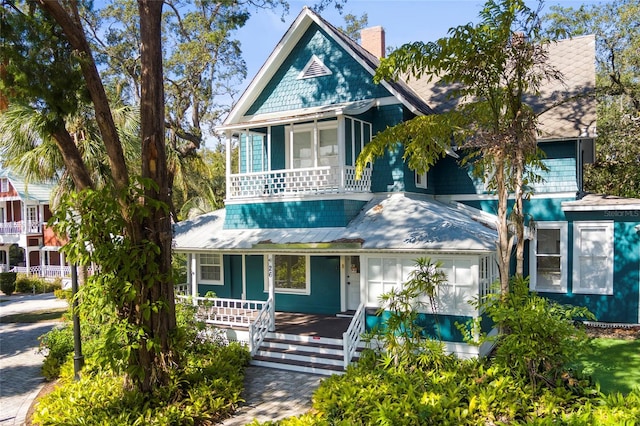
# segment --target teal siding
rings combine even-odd
[[[230,297],[236,299],[242,298],[242,255],[229,255],[225,257],[225,285],[230,285]],[[227,271],[230,273],[227,276]]]
[[[261,255],[247,255],[245,259],[246,265],[246,271],[247,293],[246,298],[249,300],[262,300],[266,301],[268,299],[268,295],[265,291],[264,261],[264,257]]]
[[[524,209],[527,220],[542,221],[566,221],[565,213],[562,210],[561,203],[565,201],[575,201],[575,197],[569,198],[540,198],[536,197],[524,202]],[[469,200],[462,203],[492,214],[497,214],[497,200]],[[508,206],[510,210],[513,205],[513,200],[510,200]]]
[[[355,217],[364,205],[365,201],[349,200],[313,200],[308,201],[265,203],[260,203],[236,205],[230,205],[226,206],[225,229],[283,228],[308,228],[331,227],[345,227],[349,221]]]
[[[311,256],[310,261],[310,285],[311,295],[306,295],[284,294],[276,293],[275,298],[275,306],[277,311],[322,314],[327,314],[332,315],[340,312],[340,258],[337,256]]]
[[[446,315],[420,314],[416,323],[423,328],[423,332],[425,336],[434,339],[439,339],[448,342],[464,342],[463,335],[455,324],[465,324],[473,318],[466,316]],[[389,312],[385,311],[380,316],[367,312],[366,323],[367,331],[370,331],[377,327],[385,327],[385,322],[389,317]]]
[[[260,114],[333,104],[352,101],[390,96],[389,92],[380,85],[374,84],[371,74],[364,69],[359,63],[315,24],[313,23],[297,44],[251,107],[247,111],[247,115]],[[298,77],[314,54],[332,71],[331,75],[313,78],[299,79]]]
[[[247,135],[241,135],[239,142],[239,153],[240,157],[239,162],[240,172],[243,173],[263,171],[267,169],[267,165],[265,164],[267,156],[266,153],[266,138],[258,135],[250,135],[248,138]],[[246,163],[248,158],[250,159],[250,164]],[[250,154],[248,157],[247,153],[248,149]]]
[[[277,126],[271,127],[271,170],[284,170],[286,166],[285,133],[285,126]]]
[[[405,172],[406,166],[403,158],[404,148],[400,143],[393,149],[387,150],[384,156],[374,161],[371,188],[371,192],[392,192],[405,190]],[[379,108],[372,114],[373,132],[374,135],[383,130],[388,126],[392,126],[401,122],[404,118],[404,112],[401,105],[392,105]]]

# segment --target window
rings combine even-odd
[[[421,173],[415,172],[415,185],[417,188],[421,188],[426,189],[427,187],[427,173]]]
[[[563,293],[567,291],[567,258],[568,252],[567,247],[568,227],[566,222],[537,222],[536,237],[530,246],[530,288],[535,291],[542,292],[554,292]]]
[[[474,311],[472,306],[468,302],[477,296],[478,280],[478,267],[476,261],[470,258],[451,258],[441,259],[442,265],[441,270],[446,274],[446,280],[438,287],[436,303],[438,313],[447,314],[472,315]],[[394,288],[398,288],[409,280],[412,271],[416,269],[415,257],[369,257],[367,261],[367,302],[369,306],[380,306],[379,297]],[[426,296],[420,300],[425,304],[424,310],[431,312],[431,302]],[[433,264],[437,261],[432,259]]]
[[[274,255],[274,283],[275,291],[279,293],[289,293],[310,294],[309,281],[309,266],[308,268],[309,257],[302,255]],[[268,283],[267,283],[266,291],[268,291]]]
[[[573,292],[585,294],[600,294],[613,295],[613,222],[601,221],[603,222],[574,222],[574,231],[573,270]]]
[[[294,125],[290,127],[288,134],[288,147],[290,154],[288,155],[290,167],[295,169],[302,168],[308,168],[328,166],[339,166],[337,120],[326,122]]]
[[[309,168],[314,166],[313,157],[313,140],[311,131],[294,131],[293,136],[293,141],[292,145],[293,151],[293,168]]]
[[[222,262],[222,254],[199,254],[200,280],[202,283],[218,285],[224,285]]]

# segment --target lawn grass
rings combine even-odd
[[[0,317],[0,323],[34,323],[52,321],[59,321],[68,309],[66,308],[56,308],[54,309],[50,309],[38,311],[8,315]]]
[[[607,338],[597,338],[593,340],[594,346],[594,352],[583,357],[579,360],[586,373],[592,375],[593,379],[600,384],[602,392],[607,393],[620,392],[624,394],[628,393],[635,387],[640,387],[640,340],[627,340]]]

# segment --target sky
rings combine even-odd
[[[478,13],[484,4],[483,0],[348,0],[342,15],[350,13],[359,17],[365,12],[368,16],[368,26],[382,26],[385,30],[386,46],[398,47],[408,42],[421,41],[433,41],[446,35],[449,28],[477,21]],[[242,90],[247,86],[271,53],[279,41],[305,5],[313,5],[314,1],[289,0],[290,6],[289,14],[281,21],[281,11],[274,12],[262,10],[253,12],[245,27],[240,30],[237,35],[242,44],[242,48],[247,67],[247,78],[241,86]],[[545,8],[555,5],[577,8],[584,4],[601,4],[608,1],[566,0],[548,0],[544,2]],[[332,5],[320,14],[325,19],[337,27],[344,26],[344,17],[339,14]],[[529,7],[536,8],[539,1],[526,1]]]

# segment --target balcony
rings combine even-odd
[[[262,197],[281,197],[326,194],[361,193],[370,193],[371,181],[371,171],[370,167],[364,170],[360,179],[356,179],[355,166],[325,166],[325,167],[303,168],[236,174],[228,175],[227,195],[228,199],[240,199]]]
[[[9,235],[32,234],[42,234],[42,225],[40,222],[32,221],[18,221],[16,222],[4,222],[0,223],[0,235]]]

